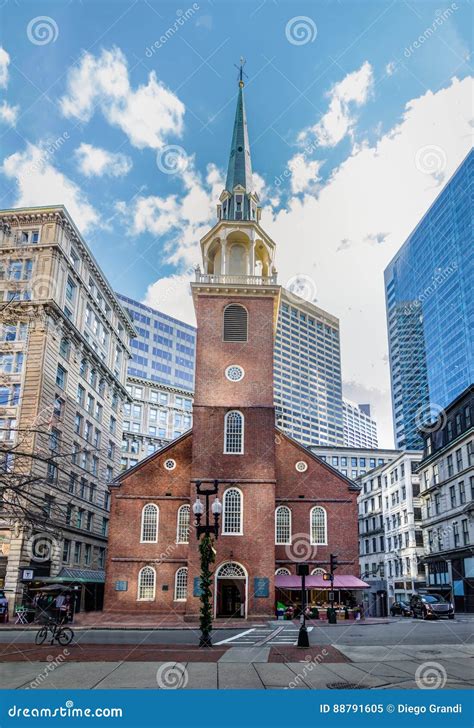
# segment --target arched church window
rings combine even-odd
[[[244,416],[238,411],[230,411],[225,415],[224,426],[224,454],[243,454],[244,450]]]
[[[189,543],[189,533],[190,511],[190,505],[183,505],[178,509],[177,526],[177,543]]]
[[[140,571],[138,577],[138,593],[137,600],[145,600],[149,601],[154,600],[155,596],[156,573],[154,568],[145,565]]]
[[[327,544],[327,517],[325,509],[319,506],[315,506],[311,511],[311,520],[310,524],[311,538],[311,544],[318,545],[323,545]]]
[[[242,494],[240,490],[236,488],[229,488],[224,492],[223,499],[223,524],[222,533],[226,535],[242,535]]]
[[[285,545],[291,543],[291,510],[286,506],[279,506],[275,512],[275,544]]]
[[[143,507],[142,511],[141,534],[141,543],[153,543],[157,542],[158,530],[158,518],[159,512],[158,507],[154,504],[148,504]]]
[[[246,308],[239,304],[230,304],[224,309],[223,334],[223,340],[231,342],[243,342],[247,341],[248,335],[248,314]]]
[[[188,567],[181,567],[176,571],[175,580],[175,593],[174,597],[175,601],[185,601],[187,598]]]

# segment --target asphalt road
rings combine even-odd
[[[455,645],[472,643],[474,628],[474,619],[460,617],[454,620],[422,621],[409,618],[400,618],[381,624],[355,623],[319,626],[317,622],[312,622],[309,637],[311,645],[326,644],[355,646],[418,645]],[[199,632],[192,630],[99,630],[75,631],[75,641],[80,643],[107,644],[157,644],[196,645],[199,641]],[[226,641],[231,645],[242,647],[252,647],[263,642],[290,644],[297,637],[297,625],[273,622],[253,629],[251,624],[244,623],[241,629],[220,629],[214,632],[213,639],[214,644]],[[35,630],[24,631],[0,629],[0,643],[34,643]],[[280,627],[284,627],[277,637],[271,637]]]

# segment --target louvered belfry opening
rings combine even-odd
[[[224,341],[230,341],[243,342],[247,341],[248,316],[246,308],[244,306],[237,304],[229,304],[224,311],[224,332],[223,337]]]

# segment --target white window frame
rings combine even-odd
[[[282,575],[291,575],[291,573],[289,569],[285,567],[281,567],[275,570],[275,576]]]
[[[184,504],[179,507],[177,514],[177,532],[176,543],[189,544],[190,518],[190,505]],[[186,512],[188,513],[187,522],[187,531],[186,536],[184,541],[182,534],[184,527],[181,521],[182,514]]]
[[[292,515],[291,510],[288,506],[280,505],[275,510],[275,545],[287,545],[291,544],[292,540]],[[279,512],[284,512],[288,514],[288,536],[287,540],[283,540],[279,539],[278,532],[278,516]],[[286,524],[284,527],[286,528]]]
[[[228,488],[224,491],[222,503],[223,503],[222,522],[222,535],[235,536],[239,536],[243,535],[243,495],[242,491],[238,488],[233,486]],[[228,494],[233,491],[236,491],[240,497],[240,504],[239,527],[239,531],[230,531],[226,530],[226,520],[227,500]]]
[[[175,576],[174,597],[174,601],[179,602],[183,602],[187,601],[188,576],[188,567],[181,567],[176,570]],[[180,584],[180,588],[184,590],[185,596],[178,596],[178,580],[181,574],[185,574],[185,585]]]
[[[145,601],[150,602],[155,600],[156,592],[156,570],[152,567],[147,565],[141,568],[138,575],[137,588],[137,601]],[[142,576],[145,571],[150,571],[153,576],[153,593],[151,597],[140,596],[142,588]]]
[[[310,541],[311,545],[328,545],[327,519],[327,513],[325,508],[321,506],[314,506],[310,512]],[[317,540],[313,538],[313,514],[317,511],[322,511],[323,516],[324,520],[324,540]]]
[[[224,447],[223,452],[224,454],[239,455],[243,455],[244,453],[245,422],[245,418],[242,412],[238,410],[231,410],[226,413],[224,420]],[[229,416],[233,414],[238,414],[241,418],[241,436],[240,451],[229,451],[227,448],[227,429]]]
[[[159,508],[156,504],[152,503],[148,503],[142,507],[140,534],[140,543],[157,543],[158,539],[159,523]],[[152,507],[155,509],[156,517],[156,524],[155,537],[152,539],[144,539],[144,528],[145,512],[148,507]]]

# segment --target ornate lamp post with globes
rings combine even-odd
[[[197,497],[192,507],[196,522],[196,534],[198,541],[202,535],[199,546],[201,565],[200,590],[201,609],[200,614],[200,624],[201,634],[199,647],[211,647],[212,613],[211,599],[212,595],[211,587],[212,581],[211,565],[215,560],[215,553],[211,536],[212,533],[217,541],[218,535],[219,517],[222,512],[222,505],[218,497],[219,480],[214,480],[213,488],[204,488],[201,481],[196,482]],[[214,495],[215,499],[209,508],[209,498]],[[214,523],[210,523],[210,511],[212,512]],[[205,514],[205,523],[201,524],[202,515]],[[205,506],[200,498],[202,494],[205,498]]]

